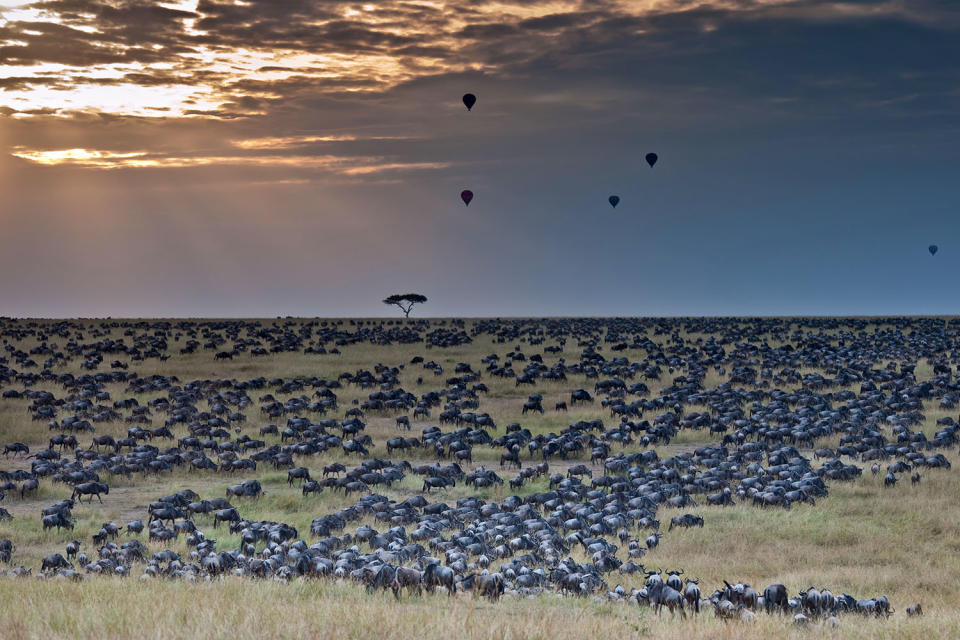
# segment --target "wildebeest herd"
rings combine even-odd
[[[835,483],[857,481],[866,466],[893,493],[903,475],[920,484],[926,474],[951,468],[947,454],[958,445],[958,423],[946,414],[930,425],[924,408],[947,412],[957,407],[960,321],[936,319],[700,319],[570,319],[447,321],[1,321],[5,352],[0,361],[1,409],[30,424],[4,445],[0,497],[18,509],[0,509],[0,561],[18,567],[3,574],[80,580],[105,575],[174,580],[224,578],[341,580],[402,597],[426,591],[497,599],[549,593],[632,603],[681,616],[696,615],[706,606],[722,619],[752,620],[759,614],[787,613],[795,623],[834,626],[845,613],[887,618],[896,610],[883,593],[837,594],[824,585],[751,585],[718,575],[714,592],[681,568],[660,570],[655,551],[683,529],[711,528],[701,508],[816,509]],[[334,374],[206,378],[164,373],[206,355],[221,361],[254,363],[299,354],[307,367]],[[93,520],[118,487],[149,496],[129,523],[102,522],[89,537],[73,539],[80,512]],[[302,497],[313,518],[308,527],[244,516],[275,491]],[[47,532],[40,567],[18,563],[17,518]],[[368,366],[344,371],[338,363],[353,350],[371,354]],[[492,347],[474,362],[450,358],[479,341]],[[397,353],[417,354],[396,362],[377,362]],[[211,479],[230,482],[213,496]],[[920,604],[902,608],[909,616],[923,613]]]

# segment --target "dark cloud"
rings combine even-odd
[[[653,71],[677,66],[655,64],[664,59],[683,64],[697,54],[735,56],[738,50],[750,55],[761,47],[771,53],[751,62],[758,67],[784,62],[780,57],[808,56],[815,73],[824,72],[826,57],[851,55],[868,69],[887,63],[898,45],[884,34],[913,24],[917,30],[937,29],[951,37],[957,14],[946,1],[919,0],[915,2],[851,0],[842,3],[813,0],[786,2],[730,0],[712,7],[689,0],[665,1],[644,12],[630,12],[627,5],[615,2],[570,2],[566,11],[530,16],[538,2],[487,3],[458,0],[443,8],[412,3],[378,3],[358,11],[352,3],[262,0],[241,3],[200,0],[193,11],[143,1],[52,0],[28,5],[38,13],[36,19],[8,22],[0,28],[0,56],[12,65],[63,64],[91,71],[68,76],[76,84],[118,85],[118,77],[92,71],[95,67],[125,66],[123,82],[145,86],[175,84],[208,93],[227,85],[244,92],[244,81],[268,83],[285,78],[263,79],[256,74],[313,76],[319,91],[334,84],[378,92],[426,74],[458,73],[474,67],[505,74],[540,65],[562,69],[596,65],[596,56],[621,56],[628,60],[642,57]],[[340,56],[317,65],[260,64],[249,70],[236,50],[273,55]],[[878,56],[859,56],[867,41],[875,40]],[[849,29],[870,29],[871,39],[850,37]],[[829,46],[805,47],[815,36]],[[232,84],[225,76],[224,65],[232,65]],[[847,52],[837,46],[840,39],[850,40]],[[221,94],[219,103],[234,101],[238,98]],[[756,76],[779,77],[765,69]],[[64,87],[65,77],[50,81]]]
[[[520,29],[549,32],[574,27],[580,27],[584,26],[594,18],[602,16],[602,14],[586,12],[576,12],[572,13],[554,14],[540,17],[522,20],[517,24]]]
[[[49,86],[55,86],[51,79],[43,77],[29,76],[23,76],[19,77],[10,77],[0,78],[0,90],[12,90],[31,89],[34,85]]]

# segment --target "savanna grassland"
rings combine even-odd
[[[699,494],[696,507],[659,509],[663,540],[640,560],[647,569],[680,569],[699,578],[705,597],[725,581],[743,581],[760,590],[769,583],[784,583],[792,596],[810,585],[864,598],[886,595],[896,611],[887,619],[843,613],[835,630],[813,619],[806,629],[791,625],[790,616],[760,614],[752,623],[715,619],[711,607],[685,618],[604,596],[618,584],[628,591],[644,586],[645,574],[605,573],[606,588],[584,597],[560,596],[551,588],[534,595],[511,589],[496,603],[469,593],[406,595],[397,602],[389,590],[369,592],[346,577],[259,579],[230,575],[192,579],[140,578],[144,566],[134,563],[127,577],[93,575],[77,565],[81,580],[39,575],[41,560],[77,538],[91,561],[98,557],[92,538],[104,522],[148,521],[148,503],[188,487],[204,498],[224,497],[227,486],[256,478],[264,489],[263,497],[230,499],[245,520],[288,523],[310,545],[313,518],[349,507],[360,497],[328,489],[309,497],[287,482],[286,469],[260,464],[255,472],[188,471],[185,466],[155,475],[101,476],[110,494],[73,508],[74,531],[42,530],[39,510],[71,495],[71,487],[42,477],[35,493],[8,491],[0,505],[14,517],[0,522],[0,537],[16,545],[9,566],[33,568],[31,578],[0,577],[0,638],[546,638],[794,638],[814,636],[911,639],[960,637],[960,470],[923,468],[915,485],[904,472],[894,487],[884,488],[884,472],[870,473],[870,462],[844,457],[864,470],[854,481],[827,481],[830,495],[786,508],[760,508],[737,496],[732,506],[708,506]],[[526,360],[512,359],[517,374],[539,353],[546,367],[580,364],[585,352],[652,363],[662,354],[660,378],[636,376],[648,386],[647,401],[673,392],[710,337],[725,350],[699,378],[703,391],[727,384],[736,369],[751,366],[760,376],[730,386],[764,392],[802,390],[807,373],[834,379],[841,369],[857,362],[874,371],[899,371],[901,364],[915,365],[914,381],[933,380],[935,365],[955,367],[958,327],[947,320],[880,320],[689,321],[677,320],[639,322],[613,336],[605,321],[407,321],[370,320],[328,325],[348,335],[366,329],[409,327],[421,336],[420,342],[319,339],[317,320],[261,320],[259,326],[297,334],[306,322],[317,330],[291,350],[253,357],[247,344],[230,359],[215,358],[237,344],[219,324],[104,321],[3,321],[6,363],[0,391],[47,391],[62,399],[70,393],[54,375],[120,371],[168,377],[179,388],[191,381],[314,378],[331,380],[381,365],[398,368],[396,385],[416,395],[445,389],[457,363],[469,363],[488,389],[475,411],[488,413],[503,436],[505,425],[517,421],[533,435],[559,433],[577,421],[599,419],[610,429],[619,422],[593,390],[597,379],[574,371],[558,382],[536,378],[531,387],[489,374],[482,357],[524,352]],[[367,411],[363,417],[371,457],[428,465],[438,460],[429,449],[386,453],[388,438],[417,436],[437,422],[440,407],[422,420],[405,411]],[[0,444],[22,442],[35,454],[54,436],[46,420],[32,420],[28,397],[0,398]],[[462,483],[429,493],[431,503],[475,496],[489,502],[548,491],[548,479],[542,476],[512,491],[507,483],[477,490]],[[666,443],[645,447],[638,441],[612,446],[611,453],[656,450],[661,460],[720,442],[721,435],[684,427]],[[922,419],[909,428],[931,439],[958,410],[940,407],[954,377],[950,376],[920,400]],[[230,423],[231,435],[258,438],[260,426],[288,420],[260,415],[258,397],[271,392],[279,401],[314,391],[310,387],[283,395],[270,383],[263,389],[250,389],[245,421]],[[317,478],[322,467],[338,461],[350,469],[362,460],[335,447],[321,454],[294,458]],[[335,390],[338,408],[321,417],[339,419],[375,390],[346,382]],[[421,494],[423,477],[408,472],[400,482],[371,489],[397,502]],[[193,521],[222,550],[237,550],[241,539],[202,514]],[[467,472],[482,464],[509,480],[518,472],[499,466],[502,449],[476,445]],[[141,406],[171,391],[132,392],[128,381],[103,383],[109,402],[134,397]],[[80,449],[88,449],[93,435],[126,436],[131,423],[115,420],[94,423],[95,433],[77,433]],[[191,561],[184,535],[163,544],[123,531],[119,541],[138,538],[152,554],[169,548]],[[550,458],[551,474],[585,463],[597,478],[604,473],[602,462],[590,463],[590,448],[570,459]],[[796,446],[816,469],[813,448],[837,448],[845,432],[838,425],[833,433]],[[437,326],[470,336],[470,343],[442,347],[423,340]],[[666,531],[671,516],[689,512],[704,518],[704,527]],[[141,357],[145,348],[131,349],[136,342],[163,336],[167,358]],[[595,402],[553,410],[580,387],[595,395]],[[0,458],[0,471],[30,470],[32,461],[21,455]],[[111,348],[94,369],[88,361],[106,339],[125,342],[126,352]],[[861,380],[818,388],[817,393],[861,392]],[[545,413],[520,413],[524,400],[541,393]],[[366,517],[346,525],[345,534],[366,523],[382,531],[390,525]],[[678,413],[711,412],[711,407],[693,402],[680,407]],[[908,619],[905,607],[921,601],[925,616]],[[644,411],[637,423],[676,409],[671,406]],[[411,415],[411,431],[397,432],[396,416]],[[580,564],[591,560],[581,547],[573,546],[569,554]],[[412,360],[418,356],[443,368],[440,376]],[[892,422],[878,425],[888,441],[896,442]],[[792,363],[786,344],[810,356]],[[163,426],[166,414],[154,410],[150,427]],[[627,560],[625,545],[610,535],[622,562]],[[937,450],[954,463],[957,445]],[[181,353],[193,337],[202,344],[191,353]],[[151,442],[159,448],[177,447],[177,440]],[[188,433],[184,423],[171,427],[178,438]],[[266,445],[281,444],[279,436],[265,435]],[[303,349],[320,345],[327,353],[305,353]],[[909,337],[915,328],[927,336],[923,341]],[[226,339],[205,349],[213,334]],[[630,533],[642,543],[648,530]],[[57,420],[74,413],[61,406]],[[269,349],[270,338],[253,337]]]

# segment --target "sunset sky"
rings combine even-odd
[[[170,2],[85,0],[0,2],[0,316],[160,316],[397,315],[379,301],[389,294],[416,290],[431,300],[412,315],[686,315],[960,313],[960,3],[955,0],[769,0],[409,1],[183,0]],[[466,91],[479,97],[469,113],[460,100]],[[652,170],[642,159],[651,150],[661,157]],[[468,208],[458,198],[464,188],[476,194]]]

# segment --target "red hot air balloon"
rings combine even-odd
[[[463,96],[462,100],[469,112],[476,102],[477,98],[474,94],[468,93]]]
[[[463,201],[468,207],[473,198],[473,192],[469,190],[465,190],[461,192],[460,196]]]

